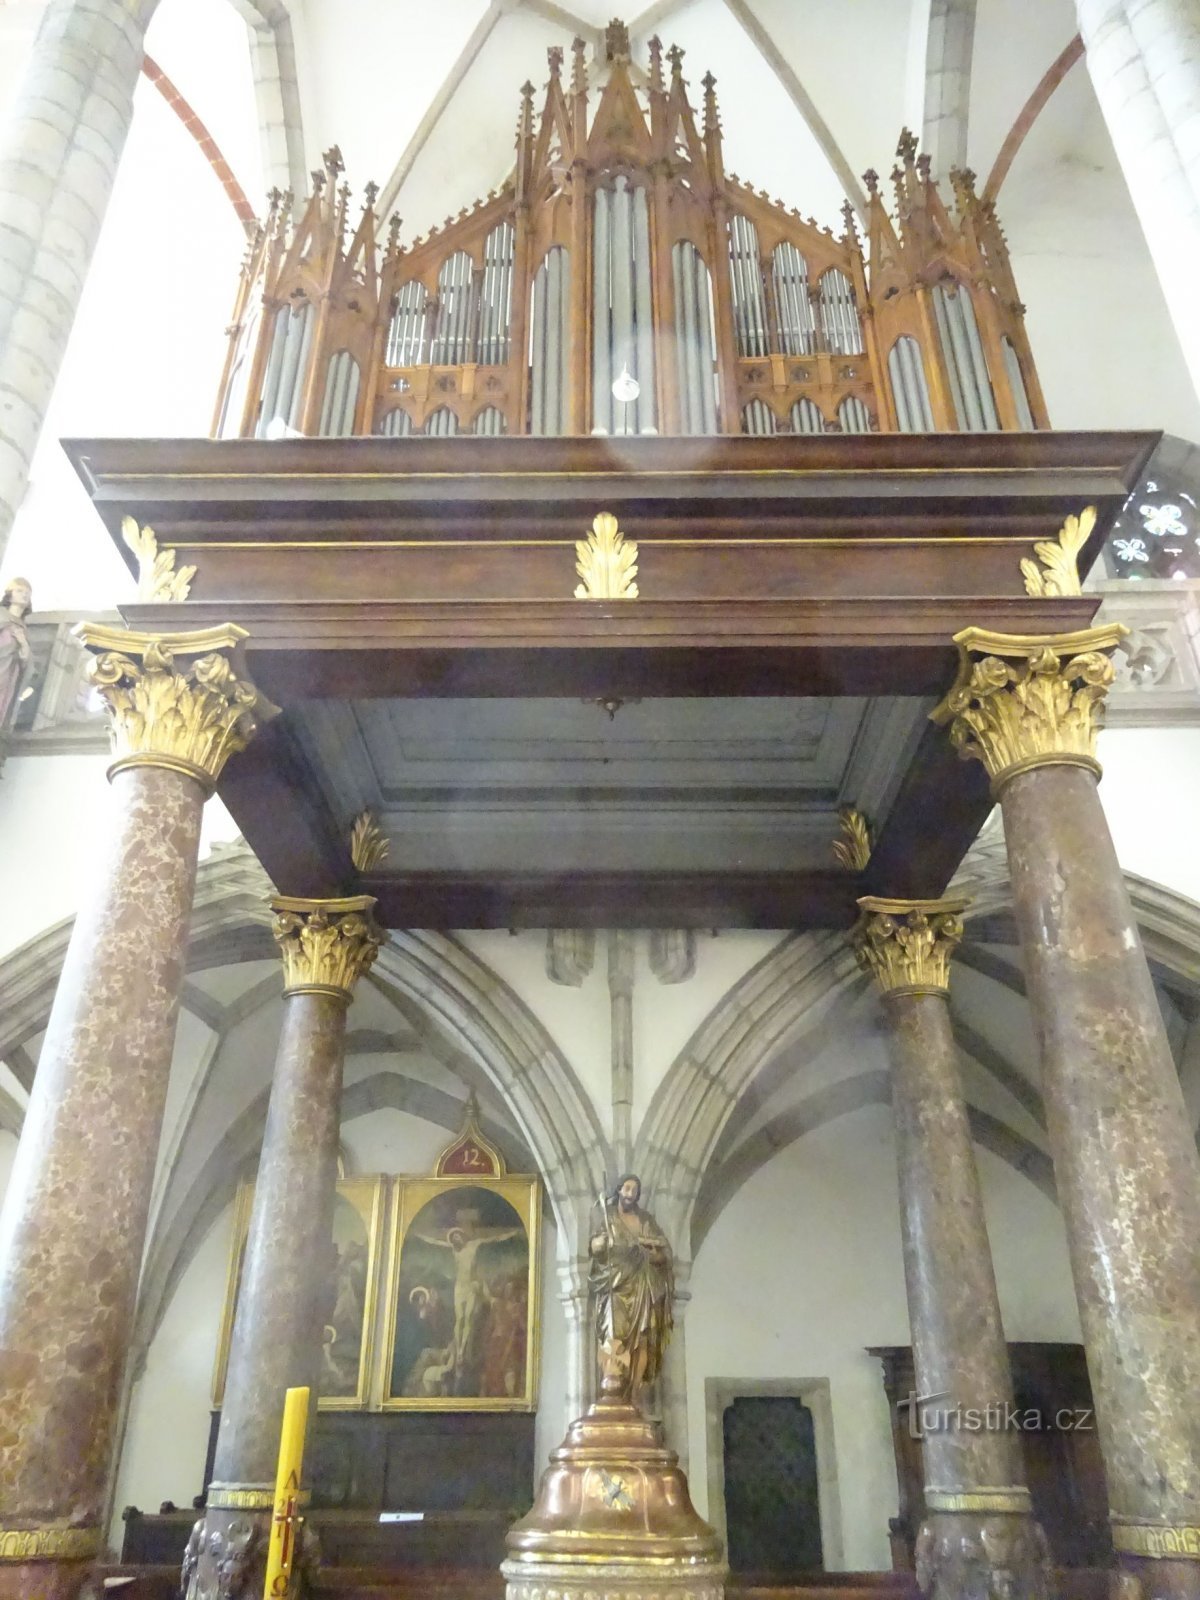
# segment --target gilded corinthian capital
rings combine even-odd
[[[864,896],[857,901],[862,913],[851,937],[861,966],[874,975],[885,995],[948,993],[950,961],[963,933],[961,914],[970,902],[962,898],[935,900],[895,900]]]
[[[1099,775],[1101,770],[1096,757],[1096,736],[1101,722],[1104,698],[1115,677],[1109,655],[1129,629],[1115,623],[1074,633],[1040,636],[1012,636],[969,628],[954,636],[960,658],[957,679],[948,694],[930,715],[935,724],[949,725],[951,741],[964,759],[980,759],[991,778],[995,795],[1012,776],[1039,766],[1055,764],[1079,765]]]
[[[275,914],[272,931],[280,948],[284,971],[284,993],[323,993],[349,999],[359,977],[369,969],[386,937],[372,916],[376,901],[371,895],[322,900],[278,897],[270,901]]]
[[[158,766],[185,773],[211,792],[228,758],[246,747],[259,725],[277,710],[251,683],[238,659],[246,631],[234,625],[171,635],[144,634],[84,622],[75,627],[75,636],[93,653],[86,674],[108,711],[114,760],[108,775],[133,766]]]

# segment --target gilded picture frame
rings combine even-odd
[[[457,1177],[398,1179],[392,1214],[386,1306],[386,1337],[381,1404],[384,1411],[530,1411],[536,1408],[540,1335],[540,1183],[537,1177]]]
[[[329,1319],[324,1328],[318,1409],[325,1411],[362,1410],[369,1404],[383,1251],[383,1230],[388,1180],[379,1175],[338,1180],[334,1217],[334,1243],[338,1253],[337,1281],[328,1290]],[[242,1183],[235,1199],[233,1236],[213,1381],[213,1406],[219,1409],[223,1400],[234,1320],[255,1185]]]

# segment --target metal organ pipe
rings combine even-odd
[[[815,343],[806,259],[791,242],[785,241],[778,245],[773,253],[771,264],[779,315],[783,354],[790,356],[813,354]]]
[[[471,432],[478,436],[498,436],[506,432],[504,414],[495,407],[486,407],[478,413],[473,422]]]
[[[222,403],[220,418],[217,429],[217,437],[238,437],[240,429],[252,363],[250,357],[254,344],[259,322],[259,306],[257,302],[252,308],[242,328]]]
[[[940,340],[945,358],[959,427],[976,431],[996,431],[999,426],[988,370],[969,293],[961,286],[951,293],[942,283],[934,286],[933,299]]]
[[[329,362],[318,434],[323,437],[342,437],[353,433],[358,392],[360,384],[360,368],[349,351],[343,349],[335,353]]]
[[[380,434],[389,437],[407,437],[413,434],[412,418],[402,407],[394,407],[385,414],[379,429]]]
[[[609,228],[610,194],[602,185],[595,190],[593,211],[593,375],[592,434],[608,434],[611,428],[612,394],[609,289]]]
[[[293,429],[298,427],[303,400],[304,379],[311,343],[313,323],[312,306],[305,300],[301,305],[283,308],[277,313],[257,432],[262,438],[273,421],[281,420]]]
[[[390,367],[408,367],[423,363],[425,352],[427,316],[427,295],[424,287],[419,281],[409,280],[397,291],[395,307],[390,324],[386,361]]]
[[[762,399],[754,398],[743,408],[743,431],[747,434],[757,436],[773,435],[777,430],[777,420],[773,411]]]
[[[862,399],[856,396],[847,396],[838,406],[838,419],[843,433],[852,434],[861,434],[873,431],[870,411]]]
[[[612,219],[610,265],[612,320],[611,349],[614,378],[627,369],[636,379],[633,316],[633,274],[632,197],[623,175],[616,178],[612,198]],[[612,400],[613,432],[629,433],[629,404]]]
[[[644,188],[631,185],[625,175],[617,175],[611,188],[599,187],[595,192],[593,210],[593,265],[592,432],[597,433],[656,432],[656,413],[653,312],[648,198]],[[623,402],[613,394],[613,383],[626,371],[639,385],[638,399]]]
[[[921,353],[917,341],[909,335],[902,335],[894,344],[888,356],[888,366],[896,407],[900,431],[913,432],[933,431],[933,422]]]
[[[793,404],[791,411],[792,430],[794,434],[819,434],[825,432],[825,420],[823,414],[815,403],[808,399],[801,399]]]
[[[530,433],[545,435],[560,435],[565,424],[564,403],[566,384],[564,369],[568,346],[568,315],[569,255],[563,246],[554,246],[547,253],[534,277],[530,323],[529,355],[531,371],[530,402]]]
[[[1029,403],[1024,376],[1019,357],[1009,337],[1005,334],[1001,340],[1002,354],[1020,425],[1024,430],[1033,431],[1035,424]]]
[[[546,403],[547,431],[559,434],[563,431],[563,402],[564,380],[563,366],[566,354],[566,331],[564,327],[564,306],[562,260],[562,250],[554,250],[548,256],[548,283],[546,336]]]
[[[863,350],[861,328],[851,282],[839,268],[830,268],[822,275],[819,286],[822,328],[829,351],[846,355],[861,354]]]
[[[717,432],[715,381],[715,342],[710,279],[706,263],[694,245],[685,240],[676,243],[671,254],[675,292],[675,320],[676,354],[679,382],[681,430],[686,434],[708,434]]]
[[[638,186],[634,192],[635,291],[634,298],[636,329],[636,374],[641,387],[637,408],[638,428],[642,434],[657,433],[657,419],[649,216],[647,193],[644,187]]]

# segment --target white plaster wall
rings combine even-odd
[[[690,1480],[699,1508],[707,1508],[705,1378],[829,1379],[845,1564],[849,1570],[888,1568],[887,1521],[896,1511],[897,1494],[888,1413],[878,1361],[865,1354],[866,1346],[908,1343],[894,1146],[888,1110],[872,1105],[838,1119],[789,1146],[744,1185],[712,1228],[694,1262],[687,1325]],[[1010,1339],[1078,1340],[1079,1334],[1059,1213],[1034,1187],[985,1151],[977,1154],[1006,1330]]]
[[[111,792],[105,776],[109,757],[99,753],[92,755],[26,756],[6,759],[0,778],[0,880],[7,886],[0,912],[0,958],[35,936],[76,913],[83,893],[94,877],[111,832]],[[206,803],[200,854],[206,857],[213,844],[237,838],[237,829],[223,804],[215,798]]]
[[[16,1153],[18,1140],[9,1130],[0,1130],[0,1203],[7,1188],[9,1178]]]
[[[232,1209],[230,1205],[212,1226],[181,1278],[149,1350],[142,1375],[133,1390],[114,1496],[110,1541],[119,1549],[122,1535],[120,1513],[129,1504],[153,1513],[166,1498],[185,1508],[201,1490],[210,1422],[211,1386],[232,1234]]]
[[[1122,867],[1200,901],[1200,854],[1191,843],[1191,822],[1200,792],[1200,727],[1150,729],[1112,729],[1101,733],[1098,753],[1105,773],[1099,790]]]

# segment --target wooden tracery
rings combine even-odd
[[[380,239],[373,184],[352,234],[340,154],[331,149],[301,215],[293,218],[291,197],[276,192],[244,264],[214,427],[217,436],[654,433],[703,434],[1029,429],[1049,426],[1003,236],[990,203],[977,198],[969,171],[951,173],[955,210],[948,209],[911,134],[902,135],[892,176],[896,211],[889,215],[875,173],[866,174],[870,204],[864,243],[847,204],[840,236],[725,173],[714,78],[705,76],[700,122],[688,99],[680,50],[650,40],[646,89],[634,87],[627,29],[611,24],[601,71],[589,73],[583,41],[575,40],[568,78],[561,49],[549,51],[550,74],[539,118],[529,82],[521,91],[515,171],[508,183],[424,238],[402,246],[395,216]]]

